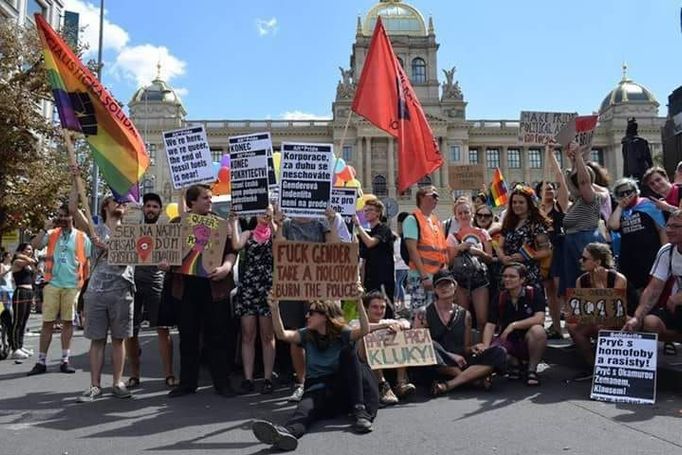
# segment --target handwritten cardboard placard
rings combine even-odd
[[[205,277],[212,271],[223,263],[223,257],[227,239],[228,228],[228,222],[214,215],[205,216],[189,213],[184,215],[181,221],[182,230],[181,239],[183,258],[179,272],[183,274]]]
[[[577,115],[576,113],[544,112],[530,111],[522,111],[520,115],[519,133],[518,138],[522,144],[543,145],[549,140],[555,139],[556,136],[560,131],[571,119]]]
[[[483,164],[477,164],[473,165],[451,165],[448,167],[449,183],[450,189],[455,190],[479,190],[485,183],[485,170]]]
[[[367,361],[371,369],[385,369],[416,366],[423,366],[437,364],[432,340],[428,329],[412,329],[395,332],[383,330],[372,332],[363,337],[366,353]]]
[[[580,289],[567,289],[567,308],[569,313],[566,317],[566,321],[570,323],[594,324],[598,324],[606,328],[621,328],[626,321],[627,299],[626,291],[623,289],[607,289],[584,288]]]
[[[599,118],[598,115],[590,115],[586,116],[577,116],[570,120],[561,130],[556,136],[556,141],[566,148],[571,141],[575,141],[579,147],[584,148],[583,154],[587,159],[591,151],[593,139]]]
[[[165,224],[122,224],[117,226],[112,230],[109,242],[108,261],[110,265],[157,265],[165,260],[170,265],[180,265],[182,261],[182,249],[180,240],[181,234],[181,228],[179,224],[163,223]]]
[[[170,170],[171,182],[176,190],[200,183],[209,183],[215,180],[211,154],[204,127],[200,126],[164,132],[163,139]]]
[[[603,330],[599,332],[596,351],[594,373],[590,398],[595,400],[622,403],[647,404],[654,404],[656,396],[657,348],[657,333],[633,333]]]
[[[358,277],[357,269],[359,249],[357,243],[320,243],[277,241],[273,247],[274,264],[273,283],[273,293],[275,298],[281,300],[327,300],[355,299],[357,295]]]

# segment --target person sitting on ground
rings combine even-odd
[[[678,285],[682,276],[682,210],[677,210],[671,214],[666,226],[666,232],[669,242],[660,249],[650,272],[651,278],[643,292],[633,316],[624,325],[623,330],[628,331],[643,330],[647,332],[656,332],[659,336],[659,341],[670,342],[678,342],[682,341],[682,290]],[[660,300],[665,302],[665,307],[655,308]],[[669,280],[672,284],[668,295]]]
[[[576,288],[621,289],[627,289],[627,280],[625,276],[614,269],[612,255],[608,245],[603,243],[594,242],[587,245],[582,252],[581,261],[582,268],[585,272],[576,280]],[[585,371],[580,372],[573,380],[578,381],[588,380],[592,378],[592,370],[595,359],[591,339],[597,337],[599,330],[609,328],[595,323],[588,324],[574,323],[567,323],[566,326],[576,346],[579,350],[587,364]]]
[[[368,314],[370,332],[379,332],[379,337],[387,332],[394,333],[403,330],[407,330],[411,328],[409,320],[403,319],[385,319],[387,306],[387,300],[382,292],[372,291],[363,295],[363,304]],[[380,403],[385,406],[396,404],[400,400],[405,399],[415,392],[415,386],[409,380],[407,373],[407,368],[396,368],[396,384],[392,391],[391,385],[384,376],[384,370],[379,369],[373,371],[379,383]],[[360,343],[359,348],[360,359],[366,362],[366,353],[364,343]],[[349,325],[353,328],[359,328],[359,320],[352,320]]]
[[[349,410],[354,418],[353,429],[360,434],[372,431],[372,422],[376,415],[379,399],[376,379],[367,365],[360,362],[353,342],[369,333],[369,321],[361,299],[362,288],[358,285],[357,305],[360,327],[352,330],[346,325],[340,305],[333,301],[311,301],[306,317],[306,327],[298,330],[285,330],[280,313],[278,301],[269,296],[268,301],[272,314],[274,331],[278,339],[289,343],[301,345],[305,350],[306,374],[305,390],[293,414],[283,427],[264,420],[254,420],[252,430],[257,439],[278,449],[287,451],[296,449],[298,441],[315,421]]]
[[[504,290],[499,294],[497,302],[491,302],[488,320],[483,333],[482,342],[474,347],[474,352],[480,352],[491,346],[501,346],[506,350],[509,363],[507,376],[511,379],[520,379],[520,365],[527,362],[526,384],[530,386],[540,385],[540,380],[537,372],[537,368],[547,344],[546,333],[544,329],[545,309],[546,303],[544,294],[538,288],[525,285],[529,273],[523,264],[512,262],[503,266],[502,273],[502,279]],[[499,329],[499,335],[494,338],[495,329]]]
[[[490,388],[490,375],[495,371],[504,372],[506,361],[506,352],[498,346],[480,346],[475,350],[472,346],[472,318],[470,312],[455,302],[457,283],[449,271],[441,270],[434,275],[434,281],[436,300],[416,313],[413,324],[414,328],[428,328],[433,342],[437,360],[436,374],[449,379],[445,381],[437,380],[433,382],[430,393],[434,396],[439,396],[465,384],[482,380],[485,388]]]

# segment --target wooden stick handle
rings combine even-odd
[[[95,237],[94,224],[92,215],[85,192],[84,184],[79,173],[75,177],[75,182],[81,201],[83,205],[88,226],[88,232],[91,237]],[[62,131],[67,149],[69,158],[69,162],[73,169],[78,167],[75,150],[72,141],[70,133],[63,129]]]

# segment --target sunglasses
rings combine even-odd
[[[592,259],[592,258],[585,256],[581,256],[580,259],[581,262],[587,261]]]
[[[617,198],[622,198],[627,197],[635,193],[635,190],[631,189],[627,189],[629,190],[625,190],[617,192],[615,194]]]
[[[478,213],[476,215],[477,218],[486,219],[492,218],[493,215],[492,214]]]

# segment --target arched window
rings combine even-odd
[[[426,82],[426,63],[424,59],[418,57],[412,60],[412,68],[411,66],[412,74],[412,82],[418,84]]]
[[[418,187],[432,186],[432,182],[431,178],[427,175],[417,182]]]
[[[141,192],[142,194],[146,194],[154,191],[154,182],[152,178],[147,178],[142,181],[142,185]]]
[[[376,175],[372,181],[372,190],[374,195],[379,196],[384,196],[388,195],[387,188],[386,178],[382,175]]]

